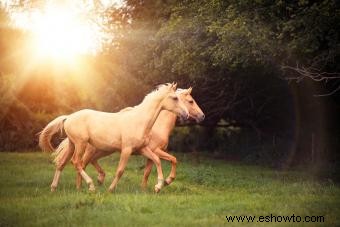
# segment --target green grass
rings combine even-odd
[[[142,178],[144,159],[139,156],[132,156],[115,193],[111,194],[106,191],[113,178],[113,174],[117,165],[118,156],[116,155],[103,159],[101,163],[107,174],[105,186],[97,186],[97,192],[93,194],[87,192],[85,188],[79,192],[75,188],[75,173],[73,167],[69,165],[64,169],[58,189],[55,193],[51,193],[49,188],[54,172],[54,167],[48,154],[38,153],[0,153],[0,226],[224,226],[250,226],[261,224],[261,226],[340,226],[340,187],[330,182],[318,182],[306,173],[277,171],[261,167],[236,164],[188,155],[178,155],[179,162],[176,180],[172,185],[163,189],[160,194],[153,194],[153,187],[156,182],[156,175],[155,171],[151,174],[147,191],[142,191],[139,186]],[[325,215],[325,223],[228,223],[225,215],[248,215],[265,216],[270,214],[277,215],[298,215],[302,216]],[[165,175],[169,172],[170,165],[163,161],[163,168]],[[88,173],[95,178],[96,174],[92,166],[88,166]]]

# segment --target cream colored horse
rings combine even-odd
[[[113,191],[117,184],[123,173],[129,157],[133,151],[139,150],[139,153],[152,160],[155,164],[157,168],[158,178],[158,182],[155,186],[157,192],[163,187],[164,181],[161,165],[159,158],[147,145],[149,141],[149,133],[161,110],[165,109],[173,112],[185,118],[189,117],[188,110],[175,92],[176,88],[176,84],[168,84],[159,87],[157,90],[149,94],[144,98],[143,102],[129,111],[123,111],[116,113],[110,113],[91,110],[82,110],[66,116],[62,116],[57,118],[48,124],[43,130],[39,138],[39,145],[45,150],[54,150],[50,142],[53,135],[62,130],[65,132],[69,140],[68,149],[74,152],[72,162],[79,173],[89,186],[90,192],[95,190],[93,181],[83,169],[82,159],[87,143],[101,150],[109,151],[116,149],[121,151],[120,159],[115,177],[110,186],[108,191]],[[54,178],[50,188],[53,192],[56,188],[59,180],[62,167],[57,166]]]
[[[148,147],[160,158],[171,162],[171,171],[169,177],[165,180],[166,186],[172,183],[176,176],[176,167],[177,161],[175,157],[164,151],[167,149],[170,134],[174,127],[177,118],[176,114],[166,110],[162,110],[152,128],[150,140]],[[89,144],[88,143],[83,159],[83,168],[85,169],[89,162],[95,167],[98,173],[98,182],[102,184],[105,177],[105,173],[98,163],[97,160],[102,157],[112,154],[114,150],[109,151],[99,150]],[[202,111],[191,95],[192,88],[187,89],[178,89],[176,92],[185,105],[189,112],[190,117],[198,122],[202,121],[205,117]],[[67,149],[68,145],[68,139],[66,138],[60,145],[56,153],[55,161],[57,165],[65,165],[71,157],[70,151]],[[150,174],[153,164],[152,160],[147,159],[142,183],[142,187],[145,188],[147,184],[148,177]],[[80,188],[82,177],[78,174],[77,183],[77,188]],[[128,111],[133,108],[127,108],[121,111]]]

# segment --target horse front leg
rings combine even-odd
[[[132,152],[133,151],[131,147],[127,147],[122,149],[119,162],[118,167],[116,171],[115,177],[110,186],[108,190],[109,192],[113,192],[115,189],[119,180],[123,174],[129,158]]]
[[[165,185],[169,185],[173,182],[176,177],[176,173],[177,161],[176,157],[173,156],[159,148],[156,148],[154,151],[154,153],[162,159],[167,160],[171,162],[171,170],[169,175],[165,181]]]
[[[95,185],[94,187],[93,181],[89,175],[84,171],[82,161],[82,156],[87,144],[88,143],[80,142],[75,144],[75,153],[72,158],[72,162],[75,167],[77,171],[89,186],[89,191],[95,192]]]
[[[151,159],[156,166],[157,170],[158,178],[158,182],[155,186],[155,192],[157,193],[163,188],[164,184],[164,178],[161,166],[161,162],[158,156],[154,153],[152,151],[149,147],[146,146],[141,149],[141,154],[150,159]]]
[[[145,166],[144,173],[141,186],[143,190],[144,189],[148,186],[147,185],[148,178],[151,172],[153,165],[153,161],[151,159],[147,159],[146,162]]]

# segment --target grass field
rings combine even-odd
[[[306,173],[276,171],[260,167],[243,165],[188,155],[178,155],[179,162],[177,179],[171,186],[164,188],[160,194],[153,194],[153,186],[156,182],[156,175],[154,171],[150,177],[148,191],[142,191],[139,186],[142,178],[144,159],[138,155],[130,158],[127,169],[118,185],[116,192],[112,194],[105,191],[112,180],[114,171],[117,165],[118,156],[109,157],[100,161],[107,173],[105,186],[97,186],[97,192],[93,194],[87,192],[85,188],[79,192],[75,188],[75,172],[70,165],[65,168],[57,192],[51,193],[49,188],[54,172],[54,167],[48,154],[38,153],[0,153],[0,226],[224,226],[252,226],[256,225],[267,226],[340,226],[340,187],[330,182],[318,182]],[[247,223],[246,219],[243,223],[230,222],[226,219],[226,215],[245,215],[266,216],[271,214],[277,216],[289,215],[310,216],[324,216],[324,223],[310,223],[302,222],[288,223],[278,222],[274,223],[262,222]],[[169,171],[170,166],[163,161],[163,168],[166,175]],[[89,167],[88,171],[91,176],[96,177],[93,167]]]

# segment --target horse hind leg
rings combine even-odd
[[[146,160],[146,166],[145,164],[143,179],[141,185],[142,189],[146,189],[149,176],[151,172],[153,165],[153,161],[149,159]]]
[[[82,178],[81,174],[77,171],[76,171],[76,182],[75,180],[76,184],[76,189],[79,190],[81,189],[82,185]],[[75,160],[75,153],[74,153],[71,159],[72,164],[73,164],[76,169],[77,170],[77,168],[76,168],[74,160]]]
[[[98,160],[95,160],[91,161],[91,164],[94,166],[98,173],[97,180],[98,184],[101,185],[102,185],[105,179],[105,175],[106,175],[104,171],[101,167],[97,161]]]
[[[57,191],[56,190],[56,189],[58,185],[59,180],[60,178],[61,170],[59,170],[58,167],[55,171],[54,177],[52,182],[50,186],[51,190],[51,192]]]
[[[77,190],[80,190],[82,186],[82,178],[81,174],[77,171],[76,178],[76,186]]]
[[[61,172],[64,168],[68,162],[71,158],[73,153],[74,153],[74,148],[73,146],[69,144],[68,146],[63,149],[67,149],[63,155],[58,161],[56,164],[56,168],[54,177],[50,187],[51,187],[51,191],[54,192],[56,189],[58,185],[60,178]]]
[[[99,165],[98,160],[99,159],[110,154],[111,153],[103,152],[105,151],[95,149],[92,156],[90,161],[93,166],[94,166],[98,173],[97,180],[98,184],[101,185],[103,184],[105,177],[106,174],[105,173],[101,166]]]
[[[84,156],[83,154],[82,159],[82,168],[85,170],[89,162],[95,151],[95,148],[89,144],[86,145]],[[77,190],[79,190],[81,189],[82,181],[82,176],[77,170],[76,182],[76,186]]]
[[[89,175],[84,171],[83,166],[82,160],[81,158],[84,152],[87,143],[81,142],[77,143],[75,143],[75,152],[73,157],[72,158],[72,162],[75,167],[77,171],[89,186],[89,191],[95,191],[95,187],[93,183],[93,181]]]

